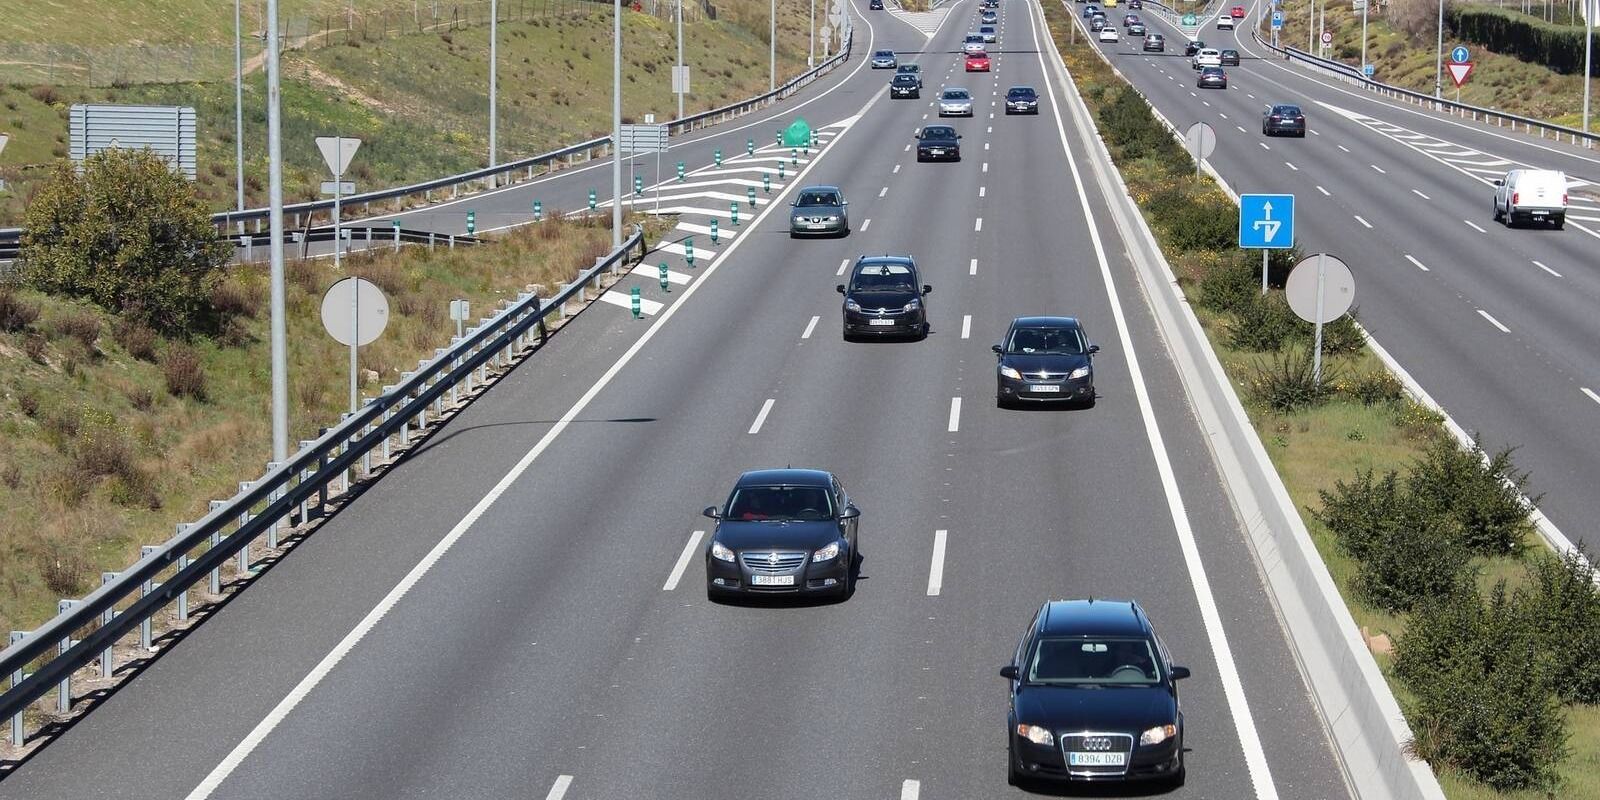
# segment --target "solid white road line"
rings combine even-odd
[[[693,555],[696,548],[705,532],[701,530],[693,531],[672,570],[666,582],[663,586],[663,591],[672,591],[677,587]]]
[[[887,194],[888,188],[887,186],[880,188],[879,198],[883,198]]]
[[[863,223],[860,230],[864,232],[868,229],[872,220],[868,217]]]
[[[974,276],[977,274],[978,264],[978,258],[971,258],[969,266],[969,276]]]
[[[1596,392],[1586,387],[1581,387],[1581,391],[1592,400],[1600,404],[1600,394],[1596,394]]]
[[[1486,233],[1486,230],[1475,223],[1469,220],[1463,220],[1466,224],[1481,233]]]
[[[565,796],[573,780],[573,776],[569,775],[560,775],[553,784],[546,796],[545,800],[562,800]]]
[[[972,319],[971,315],[964,315],[963,318],[961,336],[962,339],[968,339],[970,336],[971,321]]]
[[[1221,683],[1257,800],[1277,800],[1278,795],[1233,654],[1199,549],[1152,404],[1127,319],[1113,277],[1110,259],[1081,172],[1068,140],[1060,105],[1051,103],[1060,144],[1063,149],[1117,327],[1120,344],[1179,543],[1194,590],[1206,635],[1212,646]],[[1034,21],[1034,46],[1042,72],[1051,75],[1045,60],[1046,46],[1039,41],[1038,30],[1043,24],[1041,9],[1029,3],[1029,12]],[[1057,82],[1064,85],[1067,81],[1052,39],[1047,39],[1048,51],[1056,61]],[[1092,147],[1086,127],[1075,127],[1085,148]],[[1086,107],[1079,103],[1076,120],[1090,118]],[[1068,85],[1061,86],[1064,93],[1076,91]]]
[[[928,583],[926,592],[927,596],[937,596],[941,593],[945,558],[947,534],[947,530],[938,528],[935,532]]]
[[[1544,264],[1538,260],[1534,260],[1532,263],[1553,276],[1558,278],[1562,277],[1562,275]]]
[[[919,800],[920,794],[920,782],[916,780],[908,780],[903,781],[900,797],[900,800]]]
[[[1293,171],[1299,171],[1298,167],[1297,167],[1291,162],[1284,162],[1287,167]]]
[[[981,217],[977,217],[975,221],[975,226],[974,231],[978,232],[982,230],[982,223],[983,221]]]
[[[947,428],[947,432],[958,432],[959,430],[961,407],[961,397],[953,397],[951,402]]]
[[[1425,200],[1432,200],[1429,196],[1418,190],[1414,188],[1410,191]]]
[[[1353,215],[1355,220],[1361,224],[1365,227],[1370,229],[1374,227],[1362,217],[1358,215]]]
[[[1423,271],[1430,271],[1429,268],[1413,256],[1406,254],[1404,257],[1412,264]]]
[[[767,398],[763,404],[755,418],[753,423],[747,433],[753,435],[760,431],[775,402],[775,398]]]
[[[1503,333],[1509,333],[1510,330],[1487,312],[1482,309],[1477,309],[1477,313],[1487,321]]]
[[[1322,194],[1325,196],[1332,196],[1325,188],[1318,184],[1315,188]]]
[[[836,272],[836,276],[842,276],[850,264],[850,258],[846,258],[841,261],[840,266]]]
[[[802,333],[801,339],[809,339],[820,319],[820,316],[813,315]]]

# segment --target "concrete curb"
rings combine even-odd
[[[1084,145],[1099,157],[1089,159],[1107,198],[1112,217],[1127,244],[1132,263],[1203,430],[1207,433],[1213,456],[1266,581],[1307,683],[1326,723],[1355,796],[1404,800],[1444,800],[1445,796],[1428,764],[1409,756],[1410,729],[1269,457],[1156,241],[1111,160],[1094,121],[1066,71],[1052,36],[1048,43]],[[1080,25],[1069,4],[1067,10],[1075,25]]]

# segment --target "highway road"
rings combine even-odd
[[[924,65],[928,92],[921,101],[889,99],[888,73],[852,68],[804,109],[827,142],[775,196],[690,268],[679,252],[658,251],[678,281],[663,293],[649,274],[624,278],[655,306],[642,318],[598,302],[162,658],[0,784],[0,796],[19,798],[685,798],[885,798],[949,800],[1022,796],[1005,784],[1006,683],[997,675],[1038,604],[1050,597],[1132,597],[1142,602],[1177,659],[1195,672],[1183,685],[1189,783],[1168,796],[1200,798],[1349,798],[1343,775],[1113,225],[1060,91],[1044,69],[1042,17],[1023,0],[1005,0],[995,74],[962,75],[956,51],[977,7],[962,0],[930,39],[908,21],[858,7],[859,54],[887,46]],[[861,508],[862,576],[855,595],[844,603],[729,605],[708,603],[703,590],[704,506],[719,503],[741,470],[786,464],[835,470]],[[1099,345],[1097,405],[1087,410],[1003,411],[994,408],[992,344],[1016,314],[1076,314]],[[921,343],[842,342],[836,274],[857,254],[909,251],[925,269],[933,333]],[[979,100],[976,117],[953,122],[965,136],[959,164],[918,164],[908,146],[941,83],[970,87]],[[791,242],[782,204],[801,181],[839,183],[849,195],[855,230],[847,239]],[[995,102],[1012,83],[1047,89],[1038,117],[1007,117]],[[710,169],[708,147],[732,151],[747,135],[736,127],[697,139],[694,169]],[[680,226],[706,226],[721,198],[684,198]],[[724,165],[730,171],[770,165],[754,159]]]
[[[1100,46],[1166,118],[1181,129],[1200,120],[1217,130],[1218,146],[1210,162],[1236,192],[1287,192],[1296,194],[1298,239],[1303,252],[1332,252],[1353,267],[1360,318],[1376,338],[1465,429],[1481,432],[1487,446],[1517,445],[1517,464],[1529,472],[1542,509],[1573,541],[1584,537],[1600,509],[1592,478],[1600,467],[1600,347],[1600,320],[1594,313],[1600,291],[1600,154],[1391,102],[1286,63],[1253,41],[1246,25],[1233,34],[1207,25],[1197,34],[1210,46],[1240,49],[1242,65],[1230,68],[1227,91],[1199,89],[1181,46],[1187,37],[1152,12],[1153,29],[1169,36],[1167,54],[1143,54],[1136,38]],[[1514,165],[1561,169],[1569,176],[1573,208],[1565,230],[1505,228],[1491,220],[1492,180]],[[1262,108],[1269,103],[1297,103],[1305,109],[1311,134],[1303,139],[1263,137],[1260,130]],[[1247,20],[1256,20],[1261,5],[1254,5]]]

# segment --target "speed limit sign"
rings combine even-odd
[[[1321,42],[1326,45],[1331,43],[1333,40],[1333,35],[1331,31],[1324,30],[1321,35]]]

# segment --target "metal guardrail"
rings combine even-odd
[[[527,292],[409,372],[335,427],[306,442],[284,463],[269,463],[264,476],[240,484],[240,492],[227,501],[212,501],[210,513],[197,522],[177,525],[176,535],[161,545],[147,546],[138,562],[120,572],[103,574],[103,585],[82,599],[61,599],[58,615],[33,632],[11,632],[9,647],[0,652],[0,674],[11,682],[0,698],[0,718],[9,719],[11,744],[19,746],[25,741],[23,713],[28,705],[54,690],[60,713],[71,711],[73,673],[98,662],[102,676],[113,676],[116,643],[137,631],[144,652],[151,650],[152,618],[173,603],[179,620],[188,619],[189,591],[207,579],[212,596],[221,594],[221,567],[234,558],[241,573],[250,573],[250,544],[265,535],[268,548],[276,548],[284,526],[324,516],[334,489],[347,496],[359,469],[370,476],[374,473],[374,454],[386,461],[428,426],[430,410],[436,419],[445,413],[446,396],[454,404],[463,386],[468,393],[488,382],[488,366],[509,366],[523,349],[544,336],[543,320],[554,312],[565,318],[569,299],[587,300],[591,283],[597,291],[602,270],[616,272],[634,250],[642,261],[646,250],[643,229],[637,226],[628,240],[546,301]],[[24,670],[41,658],[45,659],[32,674]]]

